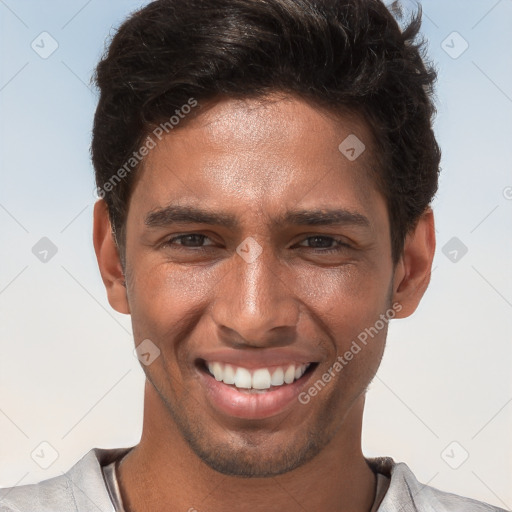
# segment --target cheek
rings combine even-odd
[[[169,265],[163,265],[152,266],[148,263],[140,262],[129,281],[128,294],[134,331],[138,336],[149,337],[150,333],[157,334],[161,332],[172,332],[173,328],[181,323],[196,312],[201,311],[209,301],[217,282],[224,276],[213,267],[200,269],[192,267],[171,270]]]
[[[391,280],[391,274],[384,266],[370,268],[363,265],[347,267],[304,273],[303,278],[297,281],[303,296],[307,298],[308,306],[319,318],[324,329],[328,331],[329,340],[323,350],[331,356],[326,363],[326,372],[335,376],[332,381],[334,386],[341,386],[350,395],[356,396],[368,385],[377,370],[384,350],[388,322],[382,320],[381,315],[387,315],[388,320],[394,316],[394,311],[389,312],[388,292]]]
[[[372,325],[388,307],[388,293],[391,281],[391,272],[384,267],[372,266],[368,264],[356,264],[330,269],[321,269],[312,267],[296,276],[295,293],[319,316],[336,332],[341,332],[352,335],[357,335],[359,330]]]

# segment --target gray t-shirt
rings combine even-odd
[[[116,512],[126,512],[123,506],[119,487],[117,478],[116,467],[118,461],[115,461],[107,465],[102,468],[104,476],[108,491]]]
[[[118,483],[117,474],[117,466],[121,460],[117,460],[110,463],[102,468],[103,473],[109,494],[116,512],[126,512],[123,506],[122,499]],[[389,486],[390,480],[391,479],[382,474],[377,473],[375,499],[370,512],[377,512],[378,508],[384,497]]]
[[[118,512],[123,510],[119,490],[115,477],[115,463],[127,454],[134,447],[110,449],[93,448],[65,473],[38,483],[0,489],[0,512]],[[445,492],[419,482],[406,464],[397,463],[388,457],[365,459],[375,474],[382,475],[377,481],[377,497],[373,508],[375,512],[506,512],[505,509],[490,505],[483,502]]]

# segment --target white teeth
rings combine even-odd
[[[266,389],[270,388],[271,382],[271,378],[270,373],[268,369],[258,369],[253,373],[252,380],[252,387],[256,389]]]
[[[238,367],[235,374],[234,379],[234,383],[236,387],[241,388],[247,388],[247,389],[251,388],[252,382],[251,375],[248,370],[244,368]]]
[[[223,373],[221,364],[217,362],[213,363],[213,374],[216,380],[218,381],[222,381],[223,379]]]
[[[295,367],[294,365],[290,365],[287,369],[284,375],[284,379],[285,383],[289,384],[293,382],[295,378]]]
[[[283,369],[280,367],[276,369],[272,375],[271,380],[271,384],[274,386],[279,386],[284,384],[284,373]]]
[[[295,378],[296,380],[300,378],[306,371],[309,366],[309,362],[308,364],[305,364],[301,365],[300,369],[300,373],[297,369],[296,371]]]
[[[297,379],[301,378],[310,364],[306,364],[298,365],[292,364],[285,367],[279,367],[274,370],[272,374],[268,368],[262,368],[251,371],[242,367],[235,367],[231,365],[217,362],[214,362],[207,365],[210,372],[217,381],[222,381],[226,384],[233,384],[238,388],[263,390],[268,389],[272,386],[280,386],[293,383]]]
[[[226,364],[224,368],[223,381],[226,384],[234,384],[235,382],[235,372],[234,368],[230,365]]]

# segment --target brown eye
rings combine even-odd
[[[186,234],[173,237],[165,242],[164,246],[176,246],[186,248],[200,248],[207,247],[202,243],[209,238],[205,235],[194,233]],[[179,239],[180,243],[176,243]]]
[[[312,236],[308,237],[303,241],[311,241],[307,247],[315,250],[320,253],[333,253],[338,252],[350,247],[349,245],[340,240],[333,237],[318,235]]]

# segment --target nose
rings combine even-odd
[[[294,294],[294,285],[290,269],[276,258],[271,249],[263,247],[261,253],[252,261],[244,259],[237,253],[233,254],[232,267],[217,285],[212,313],[213,319],[219,332],[219,338],[234,346],[255,347],[273,347],[289,345],[295,339],[297,325],[300,314],[300,302]]]

